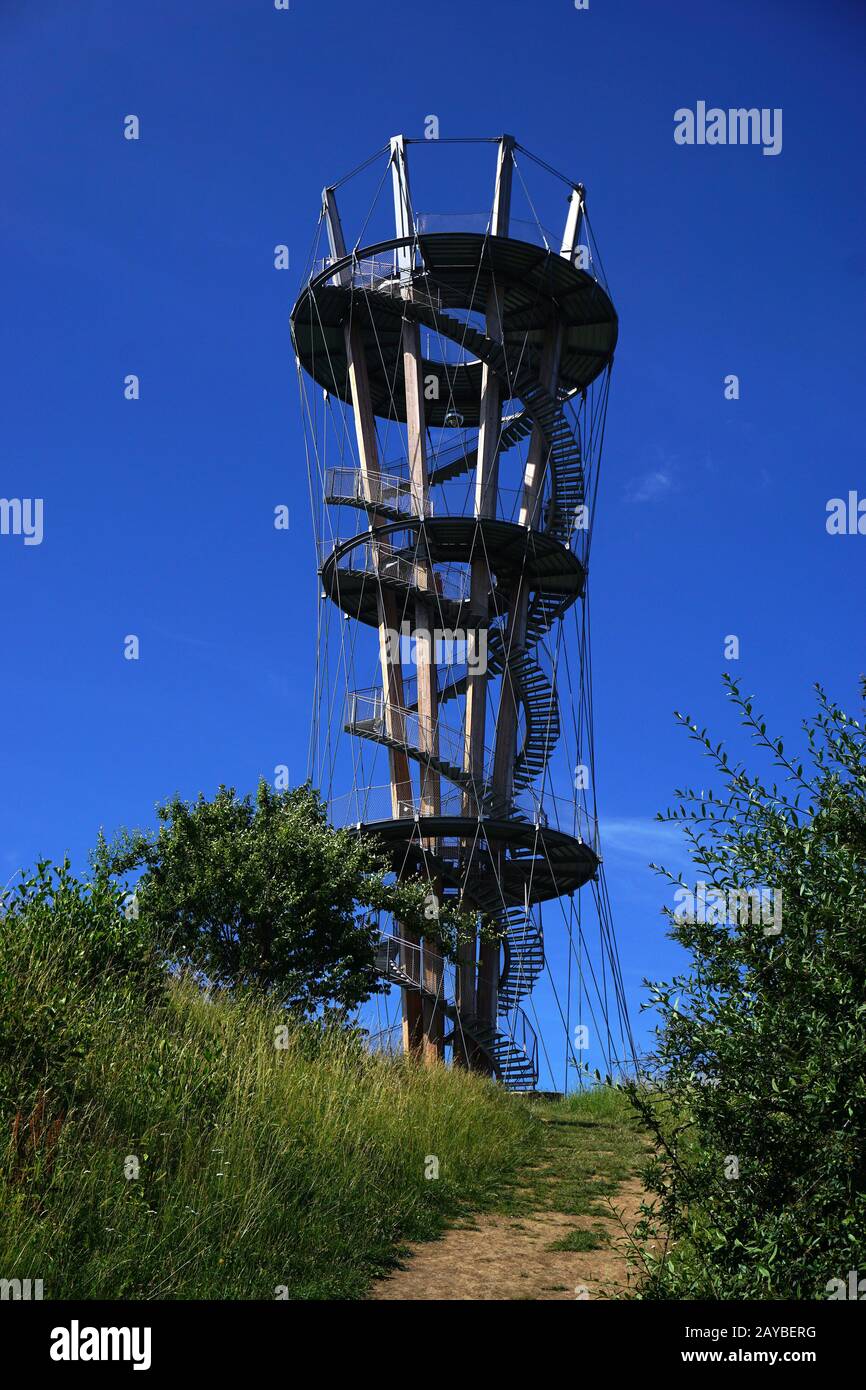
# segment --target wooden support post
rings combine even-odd
[[[354,315],[345,327],[347,360],[362,486],[365,498],[373,504],[382,495],[375,421],[360,325]],[[378,632],[382,678],[385,728],[389,736],[399,745],[406,742],[402,671],[399,656],[399,619],[396,595],[381,585],[377,585]],[[408,757],[403,747],[389,747],[392,816],[401,818],[413,815],[413,794]],[[403,1042],[405,1051],[417,1051],[420,1046],[422,1027],[420,994],[416,991],[403,989]],[[332,259],[339,260],[347,255],[334,189],[324,189],[323,202]],[[402,966],[410,978],[420,979],[420,949],[400,928],[406,945],[402,950]],[[371,539],[372,564],[377,574],[381,564],[380,547]],[[342,284],[351,284],[353,267],[347,266],[341,273]],[[370,523],[375,528],[382,520],[373,509]]]
[[[407,451],[413,514],[422,518],[427,515],[429,487],[426,454],[426,425],[422,373],[420,330],[417,322],[404,315],[402,327],[402,341],[407,433]],[[431,602],[419,596],[415,604],[415,649],[417,676],[417,719],[419,751],[435,757],[438,752],[438,693],[434,646],[433,609]],[[422,1001],[422,1054],[426,1063],[434,1063],[444,1056],[444,1016],[441,1006],[444,964],[437,936],[432,932],[422,942],[422,977],[425,991]],[[394,136],[390,143],[396,234],[400,238],[413,237],[414,228],[405,141],[403,136]],[[441,800],[439,775],[422,762],[420,777],[420,816],[439,814]],[[414,579],[419,593],[435,591],[434,571],[427,552],[425,533],[421,531]],[[397,265],[404,283],[403,294],[407,302],[412,296],[411,276],[415,250],[410,244],[397,250]],[[435,900],[429,907],[438,915],[442,884],[436,879],[429,885]],[[438,842],[425,839],[422,844],[435,853]]]
[[[488,600],[491,581],[488,558],[481,551],[472,558],[470,588],[472,625],[468,631],[468,667],[464,766],[473,776],[480,789],[484,776],[487,685],[486,664],[480,663],[480,633],[487,637],[489,619]],[[501,382],[495,372],[485,363],[482,367],[478,449],[476,469],[475,514],[480,519],[496,517],[499,450],[503,394]],[[481,940],[478,957],[477,986],[473,987],[474,947],[459,964],[458,976],[463,1010],[495,1025],[500,961],[500,946]],[[491,236],[507,236],[509,227],[514,143],[513,136],[502,136],[499,146],[491,228]],[[486,335],[497,343],[502,341],[501,287],[491,280],[486,307]],[[489,1065],[476,1058],[476,1065]]]

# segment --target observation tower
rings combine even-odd
[[[404,1050],[486,1071],[514,1090],[563,1089],[593,1061],[611,1073],[634,1058],[603,871],[596,818],[587,575],[609,384],[618,327],[590,226],[584,186],[558,174],[508,136],[488,141],[414,141],[400,135],[347,178],[324,189],[314,254],[291,316],[319,557],[318,662],[310,773],[328,799],[331,818],[381,842],[396,876],[421,876],[428,886],[430,935],[421,937],[394,921],[382,922],[376,969],[401,1010],[396,1024],[380,1013],[371,1031],[382,1046],[400,1037]],[[490,161],[484,213],[441,215],[415,211],[408,163],[435,161],[448,196],[448,151]],[[446,900],[458,901],[478,925],[448,960],[434,926]],[[559,208],[560,230],[551,232],[536,216],[536,201]],[[363,173],[378,183],[366,216],[355,185]],[[541,1017],[533,1009],[536,987],[550,987]],[[588,892],[594,914],[590,929],[581,902]],[[340,214],[350,203],[356,220],[349,231]]]

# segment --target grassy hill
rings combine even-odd
[[[167,971],[144,924],[120,910],[118,892],[107,878],[78,882],[66,867],[40,866],[0,908],[0,1262],[5,1278],[41,1280],[48,1299],[338,1299],[362,1297],[408,1243],[432,1237],[447,1223],[487,1208],[517,1212],[564,1171],[559,1141],[567,1139],[576,1161],[565,1210],[587,1209],[619,1164],[611,1141],[610,1108],[596,1098],[579,1111],[512,1096],[492,1081],[462,1071],[370,1054],[355,1032],[295,1020],[260,993],[240,989],[207,992],[191,978]]]
[[[275,1298],[349,1298],[363,1295],[372,1276],[393,1261],[397,1243],[434,1234],[448,1217],[487,1202],[534,1152],[537,1126],[525,1108],[485,1079],[440,1067],[429,1069],[368,1054],[356,1036],[306,1025],[284,1027],[285,1014],[249,996],[207,998],[191,981],[129,989],[113,968],[94,973],[74,933],[40,942],[37,922],[29,940],[0,929],[3,1124],[8,1139],[0,1171],[1,1226],[0,1265],[7,1277],[42,1278],[48,1298]]]

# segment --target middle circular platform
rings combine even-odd
[[[563,612],[581,595],[587,574],[578,556],[549,534],[503,520],[445,516],[388,523],[337,543],[320,568],[323,592],[347,615],[369,625],[379,624],[378,585],[397,593],[428,596],[444,616],[458,624],[471,626],[474,620],[469,595],[469,564],[483,557],[495,582],[489,598],[495,600],[522,578],[528,589],[561,598],[556,614]],[[428,590],[417,589],[417,569],[425,553],[433,564],[448,567],[438,587]]]

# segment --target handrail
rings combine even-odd
[[[538,1076],[538,1042],[536,1033],[523,1010],[515,1005],[508,1013],[504,1027],[485,1023],[474,1017],[457,1013],[456,1006],[446,999],[439,999],[446,1012],[458,1018],[468,1037],[487,1054],[498,1075],[519,1068],[522,1079],[527,1079],[531,1072],[533,1086]],[[376,947],[375,968],[378,974],[428,996],[434,993],[424,985],[422,967],[425,945],[390,933],[381,933]],[[435,952],[440,962],[442,956]]]
[[[383,539],[372,540],[367,532],[347,539],[320,538],[317,544],[320,568],[333,557],[339,570],[368,574],[374,577],[417,587],[422,592],[430,592],[432,599],[437,597],[461,603],[469,598],[471,586],[469,570],[457,562],[435,565],[432,589],[426,590],[418,585],[419,571],[425,568],[423,558],[395,546]]]
[[[343,273],[350,268],[349,284],[354,288],[360,288],[404,298],[407,281],[396,265],[396,253],[400,248],[416,246],[417,237],[411,236],[374,244],[369,247],[354,250],[346,256],[337,259],[321,258],[314,262],[314,267],[321,266],[320,270],[311,277],[306,288],[310,291],[336,277],[342,287],[348,284]],[[428,273],[422,265],[413,271],[410,278],[413,298],[420,297],[432,308],[441,308],[441,292],[437,291],[435,296],[423,291],[419,294],[419,283]],[[390,251],[395,253],[394,262],[378,260],[377,252]]]
[[[522,825],[543,830],[548,828],[571,836],[589,848],[598,859],[602,855],[597,818],[571,800],[546,793],[536,798],[529,815],[524,815]],[[360,791],[353,791],[334,798],[328,803],[329,817],[334,825],[353,826],[372,821],[392,820],[392,789],[390,781],[366,786]],[[434,815],[459,817],[463,815],[463,793],[459,787],[442,787],[440,796],[441,804],[439,813],[432,811],[415,789],[401,800],[400,818],[421,820]],[[520,814],[523,796],[515,798],[515,810]]]
[[[420,517],[408,471],[401,473],[364,471],[358,466],[339,465],[326,469],[324,491],[325,501],[332,505],[346,504],[364,506],[374,511],[377,506],[393,508],[410,519]],[[449,496],[437,502],[428,492],[423,511],[426,517],[474,517],[474,501],[462,479],[433,482],[434,487],[448,490]],[[496,508],[500,519],[516,521],[523,504],[524,486],[508,487],[500,484],[497,499],[507,505]],[[458,444],[457,448],[440,449],[430,460],[432,472],[473,451],[474,447]],[[543,534],[545,510],[550,488],[550,477],[545,473],[542,492],[534,508],[530,524],[532,530]],[[459,506],[450,505],[456,496],[460,498]],[[512,515],[507,515],[509,502]]]
[[[409,479],[395,474],[362,470],[357,466],[335,466],[327,469],[325,476],[325,500],[331,503],[349,501],[371,507],[386,506],[416,518],[419,514],[416,508],[416,495]],[[431,499],[425,499],[425,515],[434,514],[434,506]]]

